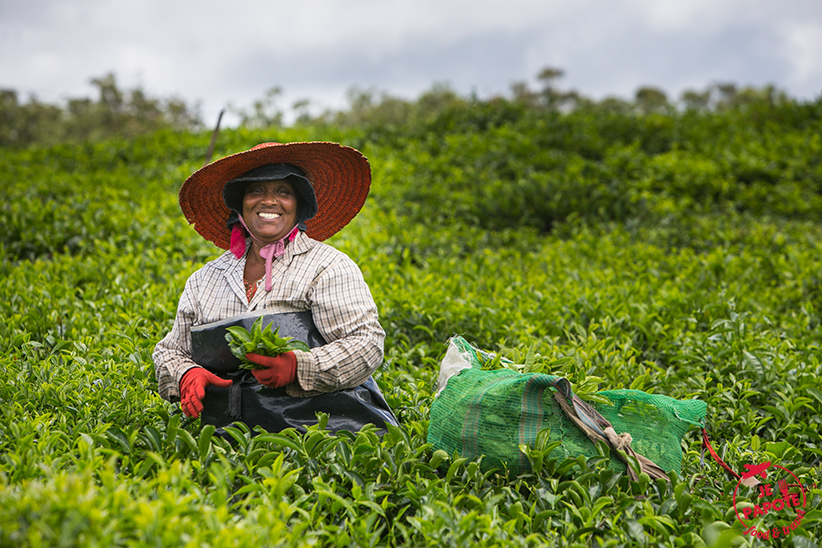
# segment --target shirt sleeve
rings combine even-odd
[[[187,281],[183,292],[179,300],[176,317],[171,331],[161,340],[156,345],[152,356],[154,361],[159,393],[161,397],[171,402],[180,401],[180,381],[184,373],[197,365],[192,358],[190,331],[197,314],[196,284],[192,275]]]
[[[362,384],[380,365],[383,359],[385,333],[379,322],[376,304],[359,268],[349,257],[343,255],[340,259],[319,272],[313,281],[309,296],[309,302],[315,324],[327,343],[308,352],[296,352],[298,385],[289,385],[288,390],[291,395],[303,396],[349,388]]]

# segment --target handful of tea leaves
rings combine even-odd
[[[589,402],[594,402],[611,405],[611,401],[598,393],[603,379],[597,376],[589,375],[587,368],[573,357],[566,357],[552,358],[536,353],[532,343],[524,355],[514,348],[514,360],[505,358],[498,354],[478,351],[476,355],[481,366],[482,370],[496,370],[505,368],[521,373],[542,373],[557,376],[566,377],[574,387],[574,393],[581,398]]]
[[[513,360],[505,358],[500,354],[494,354],[486,352],[477,352],[477,357],[483,370],[495,370],[505,368],[513,370],[521,373],[537,373],[554,374],[553,372],[559,370],[574,363],[574,358],[568,357],[561,357],[556,359],[552,359],[535,352],[533,344],[529,346],[526,355],[522,355],[514,349],[516,355]],[[515,361],[521,359],[522,363]]]
[[[263,328],[262,323],[263,316],[261,316],[253,323],[250,331],[241,326],[226,327],[226,340],[233,355],[240,360],[240,369],[263,369],[264,367],[249,361],[245,356],[249,353],[271,356],[275,356],[293,350],[309,351],[310,349],[306,343],[289,337],[279,337],[279,326],[273,330],[270,325]]]

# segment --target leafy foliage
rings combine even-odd
[[[279,337],[279,326],[275,330],[270,325],[264,329],[262,325],[262,316],[253,323],[250,331],[241,326],[233,326],[226,328],[226,340],[233,355],[241,361],[239,368],[248,369],[260,369],[265,368],[248,360],[245,355],[252,353],[267,356],[276,356],[283,353],[295,350],[310,351],[308,345],[291,337]]]
[[[16,91],[11,89],[0,89],[0,147],[25,147],[33,144],[52,145],[63,142],[96,141],[118,137],[127,138],[154,132],[163,129],[189,130],[199,128],[201,124],[196,108],[177,98],[160,99],[149,97],[143,89],[120,90],[113,72],[90,81],[99,94],[96,100],[89,98],[70,98],[63,105],[45,104],[32,95],[27,102],[21,101]]]
[[[374,376],[402,424],[380,437],[372,429],[332,436],[319,425],[305,434],[252,432],[238,424],[225,439],[158,397],[151,356],[154,345],[170,328],[186,276],[220,252],[186,226],[175,200],[179,183],[205,159],[210,134],[163,131],[131,139],[0,151],[3,200],[0,209],[0,402],[0,546],[234,545],[239,546],[452,546],[701,546],[754,545],[733,515],[734,482],[708,457],[701,463],[701,436],[693,431],[684,440],[683,473],[670,481],[635,481],[607,467],[607,449],[594,458],[556,459],[547,431],[525,452],[534,470],[518,477],[504,470],[483,471],[478,461],[434,451],[424,442],[439,364],[449,337],[459,333],[481,347],[535,367],[536,357],[576,385],[598,377],[596,389],[630,388],[708,402],[708,432],[719,455],[734,470],[766,460],[787,468],[810,486],[805,517],[785,541],[808,547],[822,539],[820,343],[822,339],[822,241],[820,191],[820,104],[747,102],[746,110],[626,113],[597,106],[567,114],[504,100],[469,105],[450,104],[427,125],[401,125],[376,133],[361,126],[306,125],[277,131],[240,129],[221,132],[215,158],[266,141],[333,140],[359,147],[370,159],[374,173],[373,193],[357,218],[329,242],[358,261],[375,297],[387,335],[385,363]],[[759,529],[783,523],[773,514],[755,519]]]

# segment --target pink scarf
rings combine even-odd
[[[272,267],[273,259],[282,256],[285,252],[285,247],[287,243],[293,241],[299,231],[299,225],[295,225],[293,229],[284,237],[276,241],[263,246],[260,251],[260,256],[265,259],[265,289],[267,292],[272,290]],[[230,250],[238,260],[242,258],[245,253],[246,247],[245,239],[247,234],[260,243],[251,233],[241,216],[239,216],[239,220],[243,227],[236,223],[233,226],[230,243]]]

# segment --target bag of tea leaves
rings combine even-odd
[[[574,395],[566,378],[540,373],[523,373],[512,367],[487,368],[490,359],[509,366],[512,362],[473,346],[460,336],[449,339],[447,353],[442,361],[437,392],[432,406],[427,440],[434,448],[472,458],[482,455],[484,468],[504,467],[515,473],[530,471],[530,464],[520,445],[533,446],[538,432],[546,428],[550,429],[550,441],[561,442],[549,457],[561,460],[570,457],[598,455],[595,441],[603,441],[611,447],[611,467],[626,471],[626,455],[636,458],[642,471],[654,477],[666,477],[669,471],[681,472],[682,453],[681,440],[691,427],[704,425],[707,405],[699,400],[678,400],[666,396],[626,389],[597,392],[610,404],[594,402],[589,404]],[[627,472],[635,478],[635,471],[628,467]]]

